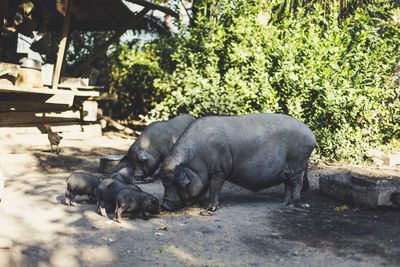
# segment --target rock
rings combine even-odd
[[[366,156],[372,160],[376,165],[380,166],[384,163],[382,159],[383,158],[385,154],[381,151],[374,149],[368,149],[370,150],[366,151],[365,156]]]
[[[393,154],[391,155],[387,155],[383,157],[383,164],[387,166],[394,166],[400,164],[400,154]]]
[[[319,187],[322,192],[334,198],[354,204],[357,204],[371,208],[397,206],[397,195],[400,191],[400,181],[385,179],[346,172],[339,172],[328,175],[322,175],[319,180]]]

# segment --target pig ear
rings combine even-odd
[[[137,157],[140,162],[146,162],[148,159],[149,158],[146,152],[142,150],[141,149],[138,153]]]
[[[184,188],[190,183],[189,177],[188,176],[186,172],[185,173],[185,168],[182,166],[180,165],[176,167],[175,171],[175,175],[180,186]]]

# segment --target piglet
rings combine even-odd
[[[94,200],[97,186],[100,184],[100,179],[97,177],[87,173],[77,172],[72,174],[66,179],[67,185],[67,189],[65,195],[65,201],[66,205],[76,205],[74,199],[76,195],[88,195],[90,200]]]
[[[132,184],[128,184],[122,183],[116,180],[110,179],[104,179],[98,186],[96,190],[96,197],[98,209],[101,215],[107,217],[107,210],[113,210],[114,208],[116,196],[122,189],[129,189],[134,191],[143,192],[138,186]]]
[[[121,216],[124,211],[132,212],[140,217],[140,218],[147,219],[146,211],[152,214],[159,214],[159,203],[158,199],[151,195],[145,192],[140,192],[128,189],[123,189],[117,194],[116,199],[116,206],[114,220],[120,223],[121,221]]]
[[[131,178],[133,178],[133,173],[132,168],[128,167],[125,167],[116,172],[112,173],[109,178],[115,180],[116,180],[122,183],[129,184],[133,184],[135,181]]]

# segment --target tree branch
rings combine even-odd
[[[151,9],[158,10],[164,13],[172,16],[176,18],[179,18],[179,14],[168,8],[164,6],[159,5],[143,0],[126,0],[129,2],[143,6]]]

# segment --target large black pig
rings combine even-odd
[[[116,197],[116,206],[114,220],[121,223],[121,217],[123,212],[128,211],[137,214],[140,218],[147,219],[146,213],[148,212],[152,214],[159,214],[159,203],[158,199],[151,195],[145,192],[140,192],[129,189],[123,189],[119,191]]]
[[[106,210],[110,210],[115,208],[115,204],[116,194],[123,189],[130,189],[139,192],[143,191],[137,186],[132,184],[128,184],[122,183],[116,180],[110,179],[104,179],[98,186],[96,190],[96,197],[98,209],[102,216],[107,216]]]
[[[95,198],[95,191],[97,187],[100,183],[100,179],[97,177],[87,173],[77,172],[72,174],[66,179],[67,185],[67,189],[65,195],[65,201],[66,205],[75,205],[74,198],[78,195],[88,195],[90,200]]]
[[[300,193],[304,174],[306,183],[306,170],[309,158],[316,144],[315,136],[305,124],[289,116],[282,114],[250,114],[239,116],[209,116],[198,119],[191,124],[181,136],[169,155],[163,162],[160,175],[165,189],[164,194],[163,207],[169,210],[176,210],[181,208],[186,204],[194,201],[203,196],[208,187],[209,193],[209,200],[208,209],[213,211],[217,209],[219,202],[218,197],[224,181],[227,180],[253,191],[256,191],[282,183],[285,185],[284,204],[296,204],[300,199]]]
[[[159,171],[160,164],[167,156],[182,133],[191,122],[195,120],[195,117],[187,114],[183,114],[166,121],[159,121],[151,123],[144,129],[142,133],[132,145],[129,149],[125,157],[121,160],[121,164],[128,162],[133,168],[133,176],[138,183],[148,177],[156,177]]]

